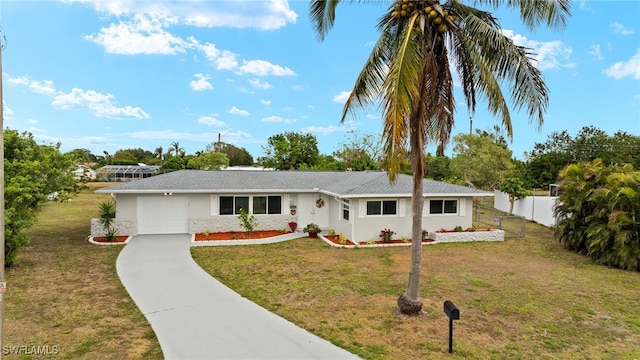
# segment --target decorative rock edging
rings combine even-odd
[[[454,242],[462,242],[485,241],[504,241],[504,231],[496,229],[495,230],[483,231],[474,231],[452,232],[430,232],[429,235],[430,238],[439,243]]]
[[[320,234],[317,236],[324,241],[324,242],[333,247],[340,248],[366,248],[389,247],[404,247],[411,246],[411,242],[403,243],[389,243],[385,244],[385,243],[379,244],[381,243],[373,244],[355,244],[349,240],[347,241],[355,245],[347,245],[337,244],[331,241]],[[429,245],[434,244],[437,242],[435,241],[431,242],[423,242],[422,245]]]
[[[93,236],[89,236],[88,239],[88,240],[91,244],[98,245],[124,245],[128,243],[132,238],[132,237],[130,234],[124,242],[100,242],[92,240],[95,238]]]

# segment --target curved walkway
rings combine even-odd
[[[357,359],[356,355],[350,353],[274,314],[244,298],[209,275],[193,261],[189,249],[191,244],[189,235],[145,235],[134,237],[119,254],[116,264],[117,271],[124,286],[150,323],[158,339],[166,359]]]

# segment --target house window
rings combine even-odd
[[[220,196],[220,215],[228,215],[239,214],[241,209],[245,209],[245,210],[249,209],[249,197],[243,196],[234,197],[232,196]]]
[[[429,207],[429,214],[457,214],[457,200],[430,200]]]
[[[281,196],[268,196],[267,209],[268,214],[282,214],[282,203]]]
[[[230,215],[239,214],[241,208],[246,210],[251,209],[251,214],[282,214],[282,196],[254,196],[250,198],[249,196],[220,196],[220,215]],[[252,204],[250,208],[250,199]]]
[[[349,221],[350,213],[350,201],[348,200],[343,200],[342,207],[342,219],[345,220]]]
[[[233,197],[225,196],[221,196],[219,201],[220,209],[219,214],[222,215],[231,215],[234,213],[233,208],[234,210],[233,201]]]
[[[267,210],[267,197],[265,196],[254,196],[253,199],[253,214],[266,214]]]
[[[397,215],[397,200],[376,200],[374,201],[367,201],[367,215]]]

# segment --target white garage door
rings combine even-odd
[[[138,197],[137,204],[137,212],[138,234],[169,234],[188,233],[188,198],[176,196],[158,196],[156,197]]]

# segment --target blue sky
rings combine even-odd
[[[314,133],[321,153],[330,154],[355,131],[361,134],[378,134],[382,128],[379,109],[373,106],[339,124],[344,101],[378,36],[374,25],[389,3],[339,5],[335,26],[323,43],[318,41],[308,21],[308,1],[209,1],[195,0],[167,1],[87,0],[38,1],[4,1],[0,1],[0,23],[7,41],[3,56],[4,127],[31,132],[40,143],[61,143],[63,151],[84,147],[96,154],[137,147],[152,151],[159,145],[166,149],[175,141],[192,154],[218,139],[245,148],[256,158],[262,155],[268,136],[289,131]],[[550,105],[541,130],[532,125],[525,113],[512,109],[514,136],[510,147],[518,159],[553,132],[567,129],[572,136],[584,126],[593,125],[611,134],[619,130],[640,136],[640,1],[574,1],[566,30],[558,31],[541,28],[532,33],[522,26],[516,13],[505,11],[497,13],[503,30],[519,44],[533,48],[550,91]],[[458,87],[456,92],[457,114],[453,134],[469,132],[469,115]],[[498,122],[480,104],[473,118],[473,128],[488,129]]]

